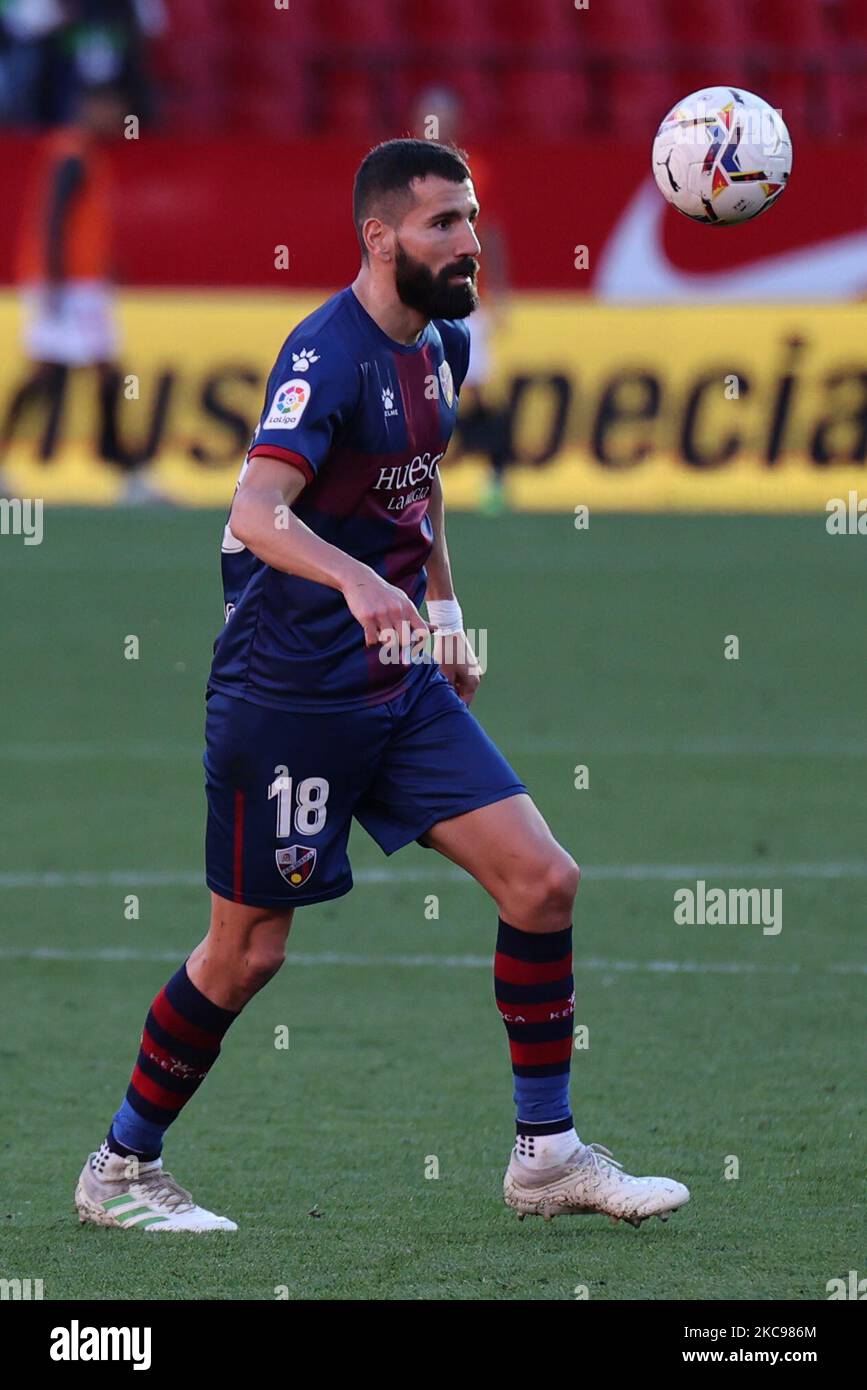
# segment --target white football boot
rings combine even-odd
[[[560,1214],[607,1214],[615,1221],[622,1219],[638,1228],[642,1221],[654,1215],[665,1221],[671,1213],[689,1201],[691,1195],[685,1185],[668,1178],[630,1176],[602,1145],[578,1145],[573,1154],[563,1163],[541,1169],[531,1168],[521,1161],[514,1149],[504,1179],[504,1199],[507,1205],[515,1209],[521,1221],[527,1214],[541,1214],[547,1221]]]
[[[196,1205],[190,1193],[181,1187],[163,1167],[161,1157],[148,1163],[114,1154],[104,1142],[98,1153],[90,1154],[80,1175],[75,1194],[75,1204],[81,1221],[102,1226],[158,1232],[180,1232],[237,1231],[237,1225],[225,1217],[216,1215]]]

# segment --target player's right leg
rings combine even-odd
[[[166,1131],[198,1089],[219,1054],[226,1031],[242,1009],[281,967],[293,913],[285,908],[263,908],[230,902],[212,893],[211,923],[205,938],[154,999],[145,1021],[137,1060],[125,1098],[99,1150],[87,1157],[76,1188],[75,1203],[81,1221],[104,1226],[160,1232],[234,1230],[236,1224],[197,1205],[191,1196],[162,1166],[161,1150]]]
[[[145,1023],[138,1059],[126,1096],[99,1151],[87,1161],[75,1199],[82,1221],[156,1231],[234,1229],[234,1224],[203,1210],[160,1168],[163,1136],[218,1057],[223,1036],[240,1011],[280,967],[294,908],[346,894],[353,883],[346,849],[353,808],[386,737],[390,719],[387,709],[363,709],[342,714],[291,714],[211,691],[207,701],[205,762],[208,809],[206,846],[207,882],[213,893],[209,933],[154,1000]]]

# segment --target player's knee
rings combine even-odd
[[[558,847],[558,853],[551,857],[546,867],[541,886],[545,908],[553,914],[571,915],[580,880],[580,868],[568,853]]]
[[[569,924],[580,878],[580,869],[568,853],[557,846],[555,850],[532,864],[523,865],[520,873],[508,888],[506,895],[506,920],[525,929],[551,931],[561,929]]]
[[[286,942],[292,919],[292,913],[276,913],[270,909],[233,906],[226,921],[221,921],[221,929],[212,928],[208,940],[210,952],[217,960],[222,977],[227,977],[238,994],[248,999],[266,984],[277,972],[284,962]]]
[[[248,995],[256,994],[278,972],[285,960],[285,941],[273,936],[260,939],[253,939],[241,956],[236,969],[236,984]]]

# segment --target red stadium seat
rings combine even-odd
[[[325,71],[321,93],[323,108],[322,132],[330,135],[354,138],[378,138],[385,133],[380,95],[381,83],[377,75],[366,69],[351,71],[345,69],[333,68]]]
[[[230,20],[208,0],[169,0],[168,9],[168,24],[166,38],[171,42],[189,38],[213,37],[230,29]]]
[[[593,0],[586,10],[575,11],[577,44],[581,52],[591,58],[618,56],[633,63],[640,63],[646,54],[662,55],[665,35],[661,0],[604,0],[604,4]]]
[[[589,110],[588,78],[581,71],[555,70],[539,68],[515,67],[504,72],[499,82],[500,102],[499,131],[507,137],[532,137],[551,142],[579,135]]]
[[[221,0],[225,16],[224,21],[236,41],[246,37],[281,41],[280,36],[288,34],[298,50],[305,51],[313,45],[320,34],[323,16],[329,7],[322,4],[320,0],[290,0],[287,9],[277,9],[272,0]],[[206,0],[206,8],[213,15],[215,7],[211,0]],[[180,0],[180,7],[188,4],[190,0]]]
[[[753,88],[781,109],[794,132],[807,128],[821,138],[862,129],[867,115],[867,0],[709,0],[593,0],[585,10],[576,10],[571,0],[324,0],[290,0],[287,10],[277,10],[272,0],[168,0],[169,31],[151,45],[153,66],[164,89],[160,105],[167,122],[189,131],[243,130],[321,129],[372,138],[407,126],[413,96],[425,85],[453,86],[464,104],[461,138],[483,138],[515,125],[548,140],[587,125],[628,137],[638,121],[657,120],[676,97],[710,84]]]
[[[163,89],[159,104],[162,118],[169,129],[198,134],[211,134],[224,132],[228,122],[225,95],[227,80],[226,47],[222,35],[210,33],[206,35],[175,37],[162,51]]]
[[[499,92],[492,68],[482,67],[467,63],[450,65],[445,73],[440,65],[431,63],[409,63],[399,72],[395,85],[396,103],[393,117],[395,128],[404,132],[409,131],[415,106],[422,93],[427,89],[443,87],[454,92],[460,103],[461,110],[458,143],[467,142],[497,134],[499,129]]]
[[[304,99],[305,93],[303,73],[299,73],[298,78],[282,88],[239,91],[232,104],[232,130],[239,135],[263,135],[275,140],[296,138],[311,133],[312,105]]]
[[[634,140],[637,132],[654,132],[678,95],[672,96],[672,86],[669,75],[650,69],[645,72],[618,67],[608,73],[602,87],[604,95],[604,108],[610,133],[626,140]]]
[[[518,61],[522,55],[532,54],[540,59],[559,58],[564,61],[577,45],[581,19],[568,0],[500,0],[497,10],[499,29],[499,46],[508,52],[510,61]]]
[[[793,61],[793,56],[814,57],[834,44],[833,29],[824,5],[814,0],[762,0],[750,10],[751,35],[761,57],[776,55],[787,64]]]
[[[666,48],[676,62],[687,60],[715,70],[717,74],[724,74],[726,66],[733,55],[739,54],[748,47],[750,28],[745,0],[728,0],[723,10],[717,0],[691,0],[686,4],[681,0],[662,0],[662,18],[664,26]],[[707,78],[701,77],[685,90],[696,90],[707,83]]]
[[[867,121],[867,0],[838,0],[828,17],[833,23],[839,47],[826,75],[830,134],[846,133],[860,137]]]
[[[854,41],[867,46],[867,0],[838,0],[828,18],[833,23],[838,37],[850,41]]]
[[[821,135],[826,139],[837,139],[847,135],[859,138],[867,122],[867,67],[856,65],[850,72],[829,71],[825,76],[825,125]]]
[[[799,68],[781,64],[759,68],[753,82],[753,89],[775,109],[779,109],[790,134],[794,138],[810,133],[817,133],[812,129],[823,122],[823,114],[819,103],[821,96],[816,75]]]
[[[278,138],[289,138],[306,132],[312,127],[314,112],[311,98],[309,66],[288,37],[280,44],[260,36],[248,37],[233,48],[228,63],[228,79],[225,93],[229,107],[232,127],[240,133],[249,127],[252,132],[269,133]]]
[[[495,0],[413,0],[403,7],[405,36],[412,49],[416,61],[425,61],[441,55],[454,58],[477,59],[481,56],[493,57],[497,51],[500,24]],[[440,72],[440,81],[447,80],[448,73]]]
[[[683,59],[672,63],[668,70],[668,79],[672,96],[672,104],[690,94],[703,88],[718,86],[731,86],[752,90],[755,79],[754,68],[750,66],[743,53],[733,51],[728,54],[700,53],[692,60]]]
[[[462,66],[455,71],[455,85],[463,105],[463,117],[467,140],[495,137],[502,128],[502,112],[498,82],[492,67]]]
[[[403,45],[403,16],[405,9],[394,0],[331,0],[320,7],[320,40],[332,53],[349,52],[359,55],[373,52],[383,54],[392,52]]]
[[[822,73],[822,100],[824,115],[823,126],[820,138],[839,139],[849,133],[855,134],[857,130],[863,129],[863,120],[852,121],[852,116],[847,99],[848,83],[847,76],[838,71],[835,67],[829,67]],[[863,92],[865,81],[865,74],[859,75],[858,88]]]

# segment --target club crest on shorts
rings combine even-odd
[[[317,852],[316,848],[298,845],[294,845],[276,850],[276,860],[277,866],[282,876],[289,885],[296,888],[304,884],[312,874],[315,865]]]
[[[444,359],[438,369],[438,374],[444,397],[447,407],[451,407],[454,397],[454,387],[453,378],[449,362]]]

